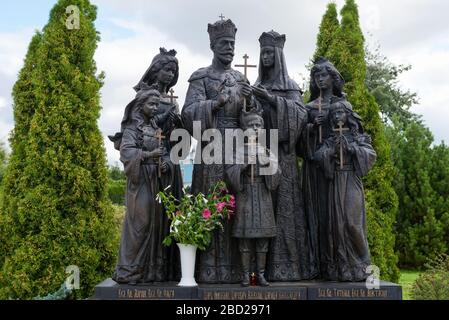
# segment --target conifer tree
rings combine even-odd
[[[328,57],[341,73],[346,82],[345,91],[356,112],[362,117],[365,131],[371,135],[378,158],[376,164],[371,172],[364,180],[364,185],[366,193],[368,239],[372,258],[372,263],[380,268],[382,278],[386,280],[397,281],[399,276],[397,265],[398,258],[394,251],[395,239],[393,228],[397,211],[397,196],[392,186],[393,169],[390,157],[390,147],[385,135],[384,127],[381,120],[379,107],[375,100],[366,87],[366,63],[365,58],[364,37],[360,27],[358,9],[354,0],[347,0],[341,11],[341,23],[330,45],[326,43],[327,48],[317,48],[316,52]],[[322,40],[318,45],[322,45]]]
[[[21,195],[15,203],[8,203],[3,214],[10,223],[4,233],[11,238],[0,274],[0,298],[27,299],[48,294],[57,291],[68,276],[65,271],[68,266],[76,265],[80,272],[80,290],[75,292],[78,298],[90,297],[93,286],[112,274],[117,247],[117,230],[113,223],[112,209],[107,194],[107,170],[102,136],[97,125],[100,112],[100,91],[104,75],[98,75],[95,63],[93,59],[99,38],[94,26],[97,9],[87,0],[59,0],[50,13],[49,21],[43,30],[41,40],[38,46],[32,79],[35,111],[30,121],[25,146],[25,154],[23,171],[18,178]],[[68,28],[66,8],[76,6],[79,12],[79,28]]]
[[[11,219],[17,211],[17,206],[19,198],[23,197],[27,182],[23,179],[23,172],[26,162],[25,150],[28,139],[28,132],[30,127],[30,123],[37,106],[35,94],[35,87],[33,81],[35,73],[37,60],[37,51],[42,39],[41,33],[36,32],[29,45],[22,69],[19,73],[18,78],[13,88],[13,109],[15,126],[10,136],[10,145],[12,150],[7,168],[3,180],[3,190],[0,214],[0,271],[6,256],[15,241],[19,241],[14,237],[18,235],[15,231],[16,226]]]
[[[314,55],[313,61],[317,60],[320,57],[326,57],[331,60],[335,60],[329,55],[329,50],[336,38],[340,25],[338,18],[337,5],[332,2],[328,4],[326,12],[322,19],[320,26],[319,31],[317,38],[317,46],[316,51]]]

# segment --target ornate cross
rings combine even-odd
[[[180,98],[179,97],[174,95],[175,92],[173,88],[171,88],[169,92],[170,92],[170,95],[164,95],[165,98],[170,98],[170,103],[173,104],[175,103],[176,99]]]
[[[219,17],[221,20],[222,21],[224,21],[225,17],[225,15],[224,17],[222,13]]]
[[[236,65],[234,66],[240,68],[244,68],[244,74],[246,81],[247,79],[247,72],[248,68],[257,68],[257,65],[249,65],[248,62],[249,57],[246,53],[243,57],[244,61],[244,64]],[[244,105],[243,107],[246,112],[246,99],[244,99]]]
[[[342,121],[339,121],[338,123],[338,127],[337,129],[333,129],[334,132],[338,132],[340,137],[342,137],[344,132],[345,131],[349,131],[349,128],[344,128],[343,125],[344,125]],[[341,142],[340,143],[340,168],[343,169],[343,150],[343,146]]]
[[[156,132],[158,133],[154,136],[158,139],[159,145],[160,148],[162,145],[162,139],[166,138],[166,137],[162,135],[162,130],[160,129]],[[162,175],[161,169],[162,163],[161,157],[160,156],[159,160],[158,173],[159,179]]]
[[[244,60],[244,64],[240,65],[235,65],[235,67],[244,68],[244,75],[246,79],[247,77],[247,69],[250,68],[257,68],[257,65],[249,65],[248,62],[249,57],[246,53],[243,57]]]

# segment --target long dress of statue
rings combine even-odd
[[[344,95],[342,91],[344,84],[344,80],[338,71],[327,59],[319,58],[311,70],[310,85],[311,96],[310,101],[306,106],[308,123],[303,133],[299,149],[304,161],[302,169],[302,184],[306,214],[309,220],[309,225],[314,253],[319,262],[320,278],[324,279],[328,278],[328,267],[331,263],[331,251],[327,237],[329,233],[328,226],[329,217],[328,214],[328,199],[329,185],[328,181],[325,177],[323,170],[317,163],[313,157],[322,144],[332,134],[332,128],[329,119],[329,111],[331,108],[331,101]]]
[[[296,83],[289,77],[283,50],[286,37],[273,31],[263,33],[259,40],[261,48],[259,71],[259,77],[254,86],[254,94],[263,107],[266,130],[277,129],[279,136],[278,155],[282,176],[278,190],[272,191],[277,227],[277,235],[271,242],[267,270],[269,281],[292,281],[313,278],[317,276],[317,262],[311,246],[312,242],[308,226],[309,222],[305,216],[303,198],[300,188],[300,178],[298,164],[296,156],[296,146],[307,121],[307,114],[303,104],[301,91]]]
[[[315,154],[315,160],[323,170],[329,186],[328,191],[328,221],[326,221],[326,228],[328,232],[326,239],[329,250],[329,264],[325,266],[327,270],[325,280],[338,281],[364,281],[367,277],[366,269],[370,264],[370,257],[366,229],[366,217],[362,179],[367,174],[374,164],[376,159],[376,153],[371,145],[371,138],[363,132],[360,118],[352,109],[348,102],[343,99],[333,104],[330,113],[331,124],[335,131],[327,138]],[[342,130],[336,130],[341,126]]]
[[[157,107],[154,111],[151,121],[151,126],[146,126],[143,131],[141,110],[144,102],[143,98],[133,100],[126,108],[121,131],[112,139],[121,153],[121,159],[125,165],[125,171],[128,177],[126,198],[127,210],[122,236],[118,265],[113,279],[119,282],[133,282],[137,280],[143,282],[176,280],[179,276],[179,260],[177,247],[173,246],[167,248],[162,245],[163,240],[169,231],[169,226],[164,209],[155,200],[156,194],[170,186],[170,190],[178,200],[182,195],[182,177],[179,165],[175,165],[167,159],[172,146],[168,139],[172,130],[182,125],[177,105],[172,104],[166,96],[167,92],[177,83],[179,71],[178,63],[175,50],[168,51],[161,47],[159,54],[154,57],[150,66],[134,89],[138,92],[137,97],[145,97],[147,93],[152,91],[158,94]],[[145,139],[159,145],[159,138],[154,137],[159,133],[166,138],[161,141],[165,151],[165,156],[170,170],[159,176],[154,174],[154,166],[158,165],[152,159],[139,162],[140,146]],[[155,132],[158,128],[163,132]]]
[[[172,183],[174,168],[166,148],[160,147],[158,137],[159,125],[154,116],[160,101],[160,92],[155,89],[143,89],[138,92],[136,98],[127,106],[122,124],[122,131],[111,138],[116,144],[120,151],[120,159],[123,163],[127,178],[126,197],[126,205],[127,209],[123,226],[117,266],[113,278],[116,282],[133,284],[140,282],[167,281],[173,278],[173,264],[170,260],[174,247],[169,248],[162,246],[162,242],[169,232],[169,222],[163,207],[156,199],[157,193],[163,190],[164,186]],[[161,158],[161,175],[159,178],[159,158]]]
[[[193,193],[201,192],[207,194],[211,186],[224,178],[224,145],[225,129],[235,129],[239,127],[239,116],[243,107],[242,98],[246,97],[250,107],[252,103],[251,88],[244,76],[231,68],[234,52],[235,36],[237,29],[231,20],[217,21],[214,25],[209,24],[208,30],[211,43],[211,48],[214,54],[212,65],[194,72],[189,81],[190,83],[182,113],[182,118],[185,128],[194,136],[194,122],[199,122],[201,129],[200,134],[209,129],[216,129],[221,132],[223,139],[222,164],[198,164],[194,165],[192,188]],[[240,281],[240,267],[237,241],[231,237],[231,226],[229,222],[224,222],[224,232],[216,230],[211,245],[207,250],[199,252],[197,263],[197,281],[205,283],[236,283]],[[206,147],[208,143],[202,143],[202,150]],[[197,147],[197,153],[201,149]]]

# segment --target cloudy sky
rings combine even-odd
[[[135,96],[132,88],[138,81],[161,46],[177,50],[180,63],[180,79],[175,89],[182,106],[187,88],[187,79],[196,69],[209,65],[211,60],[207,30],[207,23],[217,21],[220,14],[232,19],[238,27],[235,62],[241,62],[241,58],[246,52],[250,57],[250,62],[257,63],[259,52],[257,40],[262,32],[273,29],[288,36],[285,51],[290,75],[303,86],[307,65],[314,51],[319,24],[329,0],[282,0],[272,1],[256,0],[91,0],[99,9],[96,25],[102,36],[96,55],[98,69],[106,72],[106,82],[102,92],[102,114],[99,125],[105,137],[118,130],[125,105]],[[414,111],[421,114],[433,133],[437,142],[442,140],[449,141],[449,79],[449,24],[447,20],[449,2],[442,0],[358,0],[363,30],[371,47],[380,45],[382,53],[395,63],[412,65],[413,69],[401,77],[401,86],[419,93],[420,105],[414,107]],[[8,135],[14,124],[11,103],[11,90],[22,64],[33,30],[40,29],[46,24],[49,12],[56,0],[16,0],[3,2],[0,14],[0,141],[7,141]],[[110,164],[118,162],[118,153],[109,141],[105,141]],[[250,81],[255,81],[257,72],[255,68],[249,74]],[[340,9],[345,0],[336,0]]]

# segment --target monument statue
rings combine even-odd
[[[125,173],[127,177],[126,196],[126,204],[127,208],[122,233],[117,266],[113,278],[116,282],[135,284],[139,282],[165,281],[169,280],[171,264],[169,262],[171,248],[162,247],[162,241],[167,236],[170,224],[161,204],[155,200],[157,192],[163,190],[163,186],[172,184],[174,167],[170,161],[168,151],[161,142],[162,131],[160,127],[161,123],[154,118],[161,99],[159,90],[155,87],[140,90],[133,101],[127,106],[124,118],[122,122],[122,132],[111,138],[116,144],[120,151],[120,158],[124,165]]]
[[[241,285],[245,287],[250,286],[251,262],[254,254],[256,262],[256,273],[258,285],[263,286],[269,285],[265,277],[266,260],[270,242],[277,234],[271,191],[276,190],[279,184],[280,172],[276,157],[272,156],[267,148],[257,143],[259,130],[263,128],[263,118],[256,110],[243,111],[241,115],[241,128],[249,133],[248,142],[236,150],[236,158],[234,164],[226,166],[226,181],[231,190],[236,196],[236,213],[233,224],[232,236],[238,239],[242,268],[242,276]],[[271,166],[278,169],[269,175],[261,175],[260,168]],[[256,158],[255,161],[249,161],[251,157]]]
[[[136,97],[126,108],[121,127],[121,132],[110,138],[115,144],[116,149],[120,150],[121,160],[124,165],[127,178],[126,204],[127,208],[122,234],[118,262],[113,279],[120,283],[133,283],[142,282],[165,281],[177,279],[179,271],[179,255],[177,250],[174,246],[166,248],[162,246],[163,239],[168,235],[170,223],[162,205],[155,200],[158,191],[166,190],[179,199],[182,195],[183,182],[180,167],[170,161],[169,153],[173,145],[168,138],[173,130],[182,127],[182,123],[178,106],[173,97],[173,90],[171,96],[166,95],[177,82],[179,71],[175,50],[168,51],[161,47],[159,54],[155,56],[150,66],[135,89],[137,93]]]
[[[299,87],[289,76],[283,50],[286,40],[286,36],[273,31],[263,33],[259,39],[260,45],[260,51],[259,76],[253,87],[254,96],[262,106],[264,113],[265,129],[270,130],[278,130],[278,142],[278,159],[282,174],[279,187],[272,192],[273,203],[277,224],[277,235],[271,242],[267,270],[269,281],[295,281],[305,279],[312,279],[318,275],[316,258],[313,252],[308,220],[303,209],[304,205],[300,185],[300,177],[297,159],[297,144],[307,122],[307,114],[303,104],[302,93]],[[268,137],[268,146],[272,143]]]
[[[328,207],[327,220],[324,228],[328,231],[325,240],[329,249],[328,256],[329,260],[322,261],[322,267],[326,270],[324,280],[337,281],[363,281],[367,279],[366,268],[371,265],[366,230],[366,217],[362,177],[368,174],[376,159],[376,153],[371,145],[371,138],[363,132],[360,117],[353,111],[349,102],[342,98],[332,103],[329,115],[331,127],[334,128],[330,134],[316,152],[314,158],[323,172],[328,185],[329,192],[326,196]]]
[[[188,79],[190,83],[182,113],[183,124],[190,134],[194,135],[194,122],[200,125],[201,133],[208,129],[215,129],[220,131],[224,141],[225,135],[225,129],[234,129],[239,128],[239,120],[240,114],[245,105],[249,108],[255,107],[256,102],[252,95],[252,89],[246,78],[239,72],[231,68],[234,56],[236,27],[231,20],[220,20],[213,24],[209,24],[208,29],[210,40],[210,47],[213,52],[213,58],[212,65],[198,70]],[[197,281],[205,283],[235,283],[240,281],[240,267],[237,242],[231,235],[230,223],[224,222],[224,232],[216,231],[210,248],[199,253],[197,264]],[[198,164],[194,166],[192,189],[193,193],[207,193],[211,186],[224,179],[224,162],[225,156],[223,147],[222,156],[222,164]],[[202,143],[202,148],[206,147],[208,143]]]
[[[326,58],[320,58],[315,63],[311,70],[310,83],[310,101],[306,106],[308,122],[303,133],[299,149],[303,159],[302,174],[302,183],[304,198],[304,208],[309,221],[308,230],[311,237],[311,246],[314,250],[314,254],[316,258],[320,263],[319,267],[320,271],[320,278],[328,278],[326,269],[331,263],[330,243],[326,241],[328,235],[330,231],[327,229],[329,218],[328,188],[329,184],[324,174],[323,169],[317,166],[314,157],[316,152],[333,131],[329,121],[329,113],[332,99],[344,97],[343,91],[344,81],[341,75],[335,67]]]

